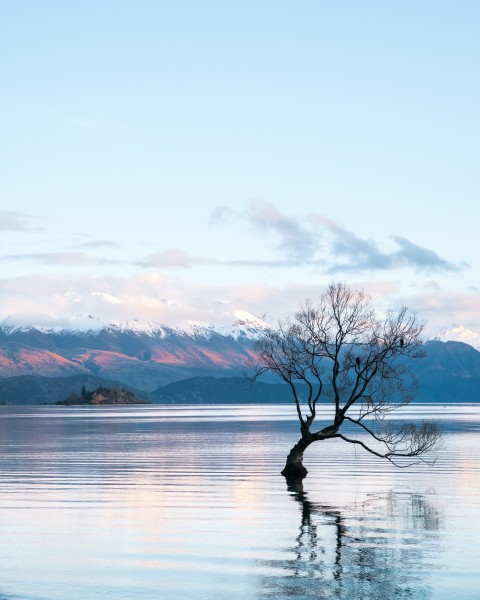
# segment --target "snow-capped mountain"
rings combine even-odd
[[[255,360],[255,340],[269,326],[267,322],[244,311],[238,311],[230,325],[217,325],[193,322],[185,323],[175,328],[159,323],[133,320],[121,322],[104,322],[91,316],[81,317],[75,322],[83,326],[73,329],[17,326],[10,320],[0,326],[0,401],[13,401],[22,403],[48,401],[54,390],[62,394],[68,381],[77,387],[80,380],[86,385],[93,381],[108,385],[112,381],[141,393],[149,394],[168,384],[198,378],[238,378],[249,372]],[[421,384],[422,400],[454,401],[480,401],[480,351],[463,342],[434,340],[426,343],[427,356],[415,368]]]
[[[229,326],[217,326],[191,322],[175,328],[158,323],[135,320],[120,322],[104,322],[90,315],[77,317],[76,323],[83,326],[75,329],[15,326],[10,320],[0,326],[0,378],[24,375],[36,375],[58,377],[82,374],[120,381],[139,389],[150,391],[164,384],[194,376],[241,376],[254,358],[253,344],[260,332],[268,327],[267,323],[244,311],[238,311],[234,322]]]
[[[208,338],[213,333],[237,339],[244,338],[255,340],[261,332],[271,327],[265,320],[254,316],[246,310],[233,310],[233,318],[229,324],[220,324],[195,321],[186,321],[176,326],[171,326],[155,321],[147,321],[134,318],[122,321],[118,320],[106,320],[90,315],[75,315],[71,320],[71,326],[17,325],[11,317],[4,319],[0,326],[0,331],[7,335],[23,332],[35,331],[55,335],[62,335],[75,333],[78,337],[108,331],[113,334],[126,333],[142,336],[157,337],[165,337],[174,333],[178,335],[184,335]]]

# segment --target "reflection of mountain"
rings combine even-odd
[[[341,600],[366,599],[406,599],[425,600],[431,597],[431,591],[422,578],[423,569],[428,567],[429,555],[436,550],[439,525],[439,515],[423,495],[391,492],[387,498],[373,498],[361,507],[356,506],[351,510],[342,510],[310,502],[300,483],[296,489],[290,488],[294,500],[298,502],[301,512],[299,531],[290,547],[283,549],[287,555],[285,559],[268,561],[262,564],[262,570],[268,567],[272,575],[263,577],[259,589],[257,599],[292,597],[304,600],[327,598],[336,598]]]
[[[189,332],[160,327],[147,329],[111,327],[89,331],[54,331],[34,329],[14,329],[0,326],[0,401],[16,403],[26,402],[35,403],[51,401],[45,391],[47,387],[56,388],[55,382],[49,386],[37,378],[56,378],[59,387],[78,394],[79,388],[70,389],[73,376],[87,378],[96,378],[95,385],[111,385],[112,380],[134,391],[141,390],[144,397],[152,392],[151,401],[168,403],[253,402],[289,401],[289,390],[278,387],[238,385],[253,355],[253,344],[258,331],[251,325],[220,333],[211,329],[194,328]],[[426,344],[427,358],[414,363],[420,384],[418,401],[473,402],[480,400],[480,352],[464,343],[432,341]]]

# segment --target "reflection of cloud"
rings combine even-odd
[[[27,214],[18,212],[1,210],[0,213],[0,231],[42,231],[42,228],[34,227],[31,223],[33,217]]]

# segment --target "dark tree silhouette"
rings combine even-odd
[[[426,455],[440,447],[441,433],[434,423],[405,423],[399,426],[388,424],[384,419],[391,411],[409,403],[415,394],[416,382],[410,371],[412,360],[424,356],[422,337],[423,324],[403,306],[398,312],[389,311],[382,318],[377,315],[364,291],[355,291],[340,283],[332,283],[315,306],[308,300],[291,319],[279,322],[277,329],[264,330],[256,345],[258,361],[254,368],[253,380],[266,372],[274,373],[290,386],[300,425],[301,436],[288,455],[283,474],[288,481],[302,480],[308,473],[303,464],[304,451],[315,441],[337,438],[360,447],[374,455],[401,466],[427,460]],[[314,430],[318,402],[332,406],[332,421],[328,426]],[[344,434],[341,429],[346,422],[363,435],[361,439]],[[405,463],[404,458],[414,459]]]

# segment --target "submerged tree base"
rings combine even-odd
[[[288,463],[282,471],[281,473],[289,484],[302,481],[306,477],[308,473],[307,469],[300,463]]]

